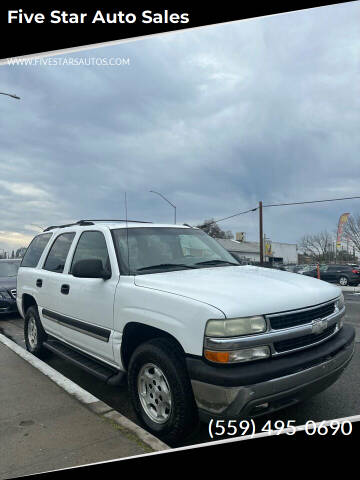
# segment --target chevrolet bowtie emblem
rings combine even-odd
[[[325,319],[317,319],[312,321],[312,332],[313,334],[317,334],[321,333],[326,329],[328,325],[328,321]]]

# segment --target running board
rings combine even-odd
[[[49,339],[43,342],[43,346],[54,353],[105,382],[113,386],[117,386],[122,384],[126,374],[122,371],[117,370],[98,361],[68,346],[61,342],[54,339]]]

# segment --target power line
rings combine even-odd
[[[354,196],[352,197],[348,197],[333,199],[318,200],[312,201],[295,202],[289,203],[283,203],[275,204],[263,205],[264,208],[267,207],[286,206],[293,205],[307,204],[329,202],[345,200],[356,199],[360,199],[360,196]]]
[[[360,196],[354,196],[352,197],[346,197],[333,199],[329,199],[309,201],[295,202],[285,203],[273,204],[263,205],[263,208],[268,207],[288,206],[295,205],[307,204],[320,203],[338,201],[354,199],[360,199]],[[255,207],[255,208],[247,210],[247,211],[240,212],[227,217],[222,218],[208,223],[204,223],[202,226],[212,225],[212,224],[235,217],[241,215],[251,212],[253,212],[259,209],[259,207]]]
[[[233,217],[241,215],[258,210],[258,207],[255,207],[255,208],[247,210],[247,211],[240,212],[233,215],[216,220],[214,220],[211,222],[207,222],[200,226],[200,228],[206,226],[211,225],[215,223],[217,223],[221,221],[226,220]]]
[[[285,206],[298,205],[319,203],[339,201],[355,199],[360,199],[360,196],[354,196],[350,197],[336,198],[330,199],[318,200],[297,202],[293,202],[273,204],[263,205],[262,201],[259,202],[259,206],[248,210],[244,211],[210,222],[205,223],[198,228],[206,227],[231,218],[259,210],[259,227],[260,261],[260,265],[263,265],[263,260],[264,256],[263,245],[264,240],[263,235],[263,216],[262,214],[263,208]]]

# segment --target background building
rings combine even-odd
[[[267,246],[264,255],[264,261],[272,263],[297,264],[298,262],[297,245],[293,244],[277,242],[267,242]],[[216,239],[221,245],[239,260],[246,262],[260,262],[260,253],[259,242],[240,242],[228,239]]]

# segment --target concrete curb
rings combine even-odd
[[[343,292],[347,292],[360,293],[360,286],[342,286],[341,289]]]
[[[0,334],[0,342],[2,343],[49,378],[68,393],[74,397],[94,413],[109,421],[110,419],[131,435],[135,436],[140,441],[149,447],[156,452],[172,449],[169,446],[133,422],[116,411],[110,406],[100,400],[75,383],[70,380],[38,358],[33,355],[23,348],[2,334]]]

